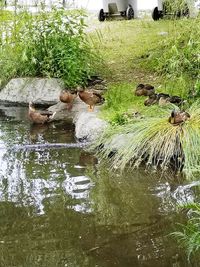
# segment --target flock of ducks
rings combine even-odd
[[[148,98],[144,101],[144,105],[146,106],[150,106],[156,104],[160,105],[161,106],[165,105],[169,103],[172,103],[178,106],[179,106],[183,105],[185,101],[180,97],[178,96],[170,96],[169,94],[161,93],[155,93],[155,87],[149,84],[140,84],[136,87],[135,94],[137,96],[148,96]],[[173,110],[171,113],[171,115],[168,120],[171,124],[176,125],[178,125],[184,122],[190,118],[190,114],[182,110],[178,111]]]
[[[90,91],[86,91],[82,88],[78,88],[75,92],[71,92],[67,90],[62,90],[59,97],[60,101],[66,104],[66,109],[70,111],[72,109],[73,103],[76,97],[79,96],[79,97],[82,101],[88,105],[88,111],[92,112],[93,111],[96,104],[100,104],[104,102],[104,98],[101,95],[101,94],[91,90]],[[36,110],[34,104],[31,102],[29,102],[29,107],[28,116],[30,121],[35,124],[43,124],[52,121],[56,113],[57,112],[52,112],[47,110],[43,111]]]
[[[93,112],[95,104],[101,104],[105,101],[101,94],[92,90],[85,90],[82,88],[78,88],[73,92],[69,92],[71,91],[65,90],[61,91],[59,98],[61,102],[66,103],[66,109],[70,111],[72,108],[74,100],[78,96],[84,103],[88,105],[88,111]],[[184,100],[178,96],[170,96],[169,94],[159,93],[155,93],[155,87],[149,84],[140,84],[136,87],[135,94],[137,96],[149,96],[144,102],[144,106],[150,106],[156,104],[162,105],[166,105],[167,103],[171,103],[175,104],[179,106],[183,104]],[[47,110],[43,111],[36,110],[33,103],[30,101],[28,115],[31,122],[35,124],[43,124],[52,121],[56,113],[57,112],[52,112]],[[173,110],[170,117],[168,121],[174,125],[178,125],[184,122],[190,118],[190,114],[184,111],[177,111]]]

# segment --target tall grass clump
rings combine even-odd
[[[163,171],[172,167],[179,171],[183,170],[187,175],[191,176],[200,170],[200,112],[199,101],[198,103],[194,103],[188,111],[192,117],[189,120],[182,124],[176,126],[169,123],[168,119],[171,112],[171,106],[169,109],[165,109],[165,115],[150,117],[147,116],[143,118],[137,119],[131,123],[114,127],[111,126],[102,136],[93,147],[99,147],[98,153],[100,157],[110,161],[112,168],[118,168],[123,169],[128,166],[135,168],[144,163],[148,167],[161,167]]]
[[[19,76],[31,76],[48,77],[61,78],[64,82],[66,86],[73,87],[79,85],[84,84],[86,80],[94,70],[95,57],[87,41],[86,35],[84,31],[86,26],[84,22],[84,16],[83,12],[74,12],[68,13],[64,10],[57,10],[55,9],[50,12],[43,11],[36,15],[32,15],[26,12],[22,12],[14,16],[13,19],[1,26],[1,40],[0,63],[0,76],[3,81],[5,72],[6,74],[6,79]]]
[[[198,203],[192,203],[184,206],[184,208],[189,210],[188,213],[189,218],[188,219],[186,223],[187,224],[179,224],[179,230],[170,234],[173,236],[177,239],[180,245],[186,249],[188,257],[188,261],[190,259],[192,255],[196,254],[200,254],[200,204]]]

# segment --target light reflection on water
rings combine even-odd
[[[158,267],[198,267],[198,262],[188,263],[183,251],[178,249],[176,243],[167,236],[174,228],[175,223],[183,219],[176,212],[176,204],[183,204],[195,200],[199,192],[198,182],[187,182],[183,178],[173,177],[162,177],[158,174],[145,172],[144,170],[139,170],[122,174],[109,171],[109,166],[101,166],[97,164],[97,159],[79,148],[73,148],[26,150],[12,150],[12,146],[16,144],[65,143],[77,142],[74,138],[73,129],[69,124],[60,122],[42,127],[31,127],[26,118],[26,108],[17,108],[19,115],[13,107],[14,112],[9,111],[9,115],[0,117],[0,149],[0,169],[0,266],[13,267],[42,266],[74,266],[127,267],[131,266]]]

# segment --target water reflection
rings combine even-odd
[[[179,179],[175,177],[167,178],[160,175],[139,170],[122,174],[110,172],[109,167],[100,165],[95,157],[79,148],[72,148],[50,149],[44,147],[36,150],[12,150],[14,144],[67,143],[75,142],[73,128],[70,124],[60,122],[42,127],[31,127],[26,118],[26,111],[24,107],[24,118],[22,109],[18,115],[0,119],[0,126],[1,130],[0,143],[3,147],[0,151],[0,266],[13,267],[42,266],[65,266],[82,267],[86,266],[117,267],[141,266],[154,267],[198,267],[198,262],[188,263],[183,251],[178,249],[176,244],[168,235],[170,231],[174,230],[174,223],[179,220],[176,211],[176,205],[194,200],[199,193],[199,183],[185,181],[183,177]],[[21,115],[24,119],[17,121]]]

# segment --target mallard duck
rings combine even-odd
[[[67,104],[67,109],[70,110],[72,108],[73,102],[77,95],[77,93],[76,92],[72,92],[64,90],[62,90],[60,94],[60,101]]]
[[[185,102],[181,97],[177,96],[171,96],[169,101],[171,101],[169,102],[177,105],[180,105],[184,103]]]
[[[190,119],[190,114],[188,112],[182,111],[177,111],[173,110],[171,113],[171,115],[169,119],[169,122],[174,125],[178,125],[184,122],[189,119]]]
[[[79,89],[78,92],[78,96],[79,94],[80,99],[88,105],[89,105],[88,110],[88,111],[92,111],[94,110],[94,106],[97,104],[101,104],[103,103],[105,99],[101,96],[102,95],[98,93],[93,91],[84,91],[83,89]]]
[[[153,93],[155,94],[149,95],[149,97],[144,101],[144,105],[147,106],[153,105],[158,103],[159,105],[163,104],[162,105],[167,103],[168,100],[167,100],[170,96],[167,94],[161,93],[157,94]]]
[[[159,94],[158,95],[158,105],[160,106],[164,106],[170,103],[170,95],[169,94],[161,93]]]
[[[35,124],[43,124],[47,122],[50,122],[53,118],[54,117],[56,112],[52,113],[52,112],[46,110],[44,111],[37,111],[35,108],[33,103],[31,102],[29,102],[29,107],[28,116],[31,122]]]
[[[140,84],[136,87],[135,94],[137,96],[149,96],[156,93],[155,92],[154,86],[147,84],[143,85],[145,84]]]
[[[153,94],[151,95],[144,101],[144,105],[147,106],[153,105],[157,103],[158,101],[158,95],[157,94]]]
[[[86,82],[87,82],[87,86],[91,86],[102,83],[103,81],[103,79],[97,75],[93,75],[89,77]]]

